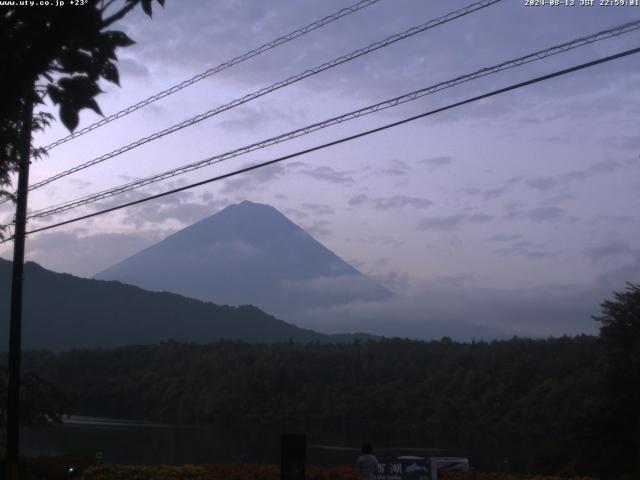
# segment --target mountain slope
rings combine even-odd
[[[224,339],[271,342],[292,339],[298,341],[324,341],[345,339],[305,330],[277,319],[252,306],[231,307],[215,305],[169,293],[155,293],[117,282],[86,279],[50,271],[32,262],[26,262],[24,275],[23,344],[25,348],[61,349],[157,343],[170,340],[203,343]],[[0,351],[7,348],[11,266],[11,262],[0,258],[0,300],[2,304],[0,312]]]
[[[311,308],[343,304],[360,300],[377,300],[389,297],[390,292],[376,284],[322,245],[273,207],[249,202],[243,202],[229,207],[170,236],[158,243],[97,274],[94,278],[117,280],[155,291],[169,291],[194,298],[232,305],[251,304],[277,315],[291,317],[295,312]]]

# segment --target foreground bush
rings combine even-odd
[[[280,480],[280,465],[267,465],[249,464],[239,465],[215,464],[205,466],[208,473],[206,480]],[[313,466],[306,466],[306,480],[331,480],[336,479],[357,480],[357,476],[352,466],[323,467]]]
[[[276,465],[245,464],[241,465],[219,464],[198,466],[191,465],[179,466],[164,466],[158,467],[134,465],[130,466],[109,466],[91,467],[84,471],[81,477],[82,480],[228,480],[280,480],[280,467]],[[332,480],[336,479],[357,480],[354,470],[351,466],[327,467],[308,466],[306,470],[306,480]]]
[[[194,480],[207,480],[207,472],[203,467],[190,465],[178,466],[160,466],[160,467],[140,465],[134,465],[132,466],[94,466],[89,468],[83,472],[81,478],[84,480],[181,480],[185,479]]]
[[[75,480],[280,480],[280,465],[244,464],[216,464],[173,466],[122,465],[118,466],[91,466],[93,458],[81,456],[46,457],[34,458],[25,460],[21,480],[69,480],[68,467],[72,464],[76,469]],[[502,473],[464,472],[446,472],[440,474],[439,480],[595,480],[589,477],[568,477],[537,475],[517,475]],[[306,466],[306,480],[357,480],[353,466],[322,467]],[[620,477],[616,480],[640,480],[635,476]]]
[[[153,467],[146,465],[112,465],[108,466],[91,467],[84,471],[81,478],[84,480],[188,480],[207,480],[207,471],[202,467],[191,465],[176,466],[172,465],[164,465],[160,467]]]
[[[24,480],[68,480],[69,476],[68,467],[73,466],[76,472],[82,472],[96,462],[91,457],[80,455],[66,455],[54,457],[34,457],[25,459],[21,462],[19,479]],[[6,466],[0,458],[0,478],[4,478],[3,476],[6,470]]]
[[[243,465],[219,464],[206,465],[164,466],[158,467],[134,465],[130,466],[111,466],[89,467],[81,476],[81,480],[280,480],[280,465],[241,464]],[[470,472],[452,472],[441,474],[440,480],[593,480],[586,477],[533,476]],[[307,480],[357,480],[357,476],[352,466],[325,467],[307,466],[306,473]]]

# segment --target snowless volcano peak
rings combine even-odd
[[[116,280],[154,291],[167,291],[220,304],[240,305],[251,304],[273,314],[292,319],[296,313],[310,308],[327,307],[357,301],[377,300],[389,297],[391,293],[348,264],[276,209],[268,205],[246,201],[228,206],[217,213],[181,230],[159,242],[97,274],[95,279]]]

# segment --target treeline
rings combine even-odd
[[[77,413],[190,423],[222,420],[281,420],[289,417],[312,420],[372,419],[379,424],[406,424],[448,428],[463,421],[464,427],[492,429],[521,424],[534,431],[563,423],[589,399],[587,393],[596,388],[600,351],[595,337],[582,336],[575,338],[458,343],[448,340],[425,342],[397,339],[337,345],[283,343],[270,345],[224,342],[207,345],[168,343],[152,346],[136,346],[105,350],[76,350],[63,353],[33,352],[26,355],[25,366],[61,388],[68,399],[70,411]]]
[[[403,439],[443,447],[478,451],[480,455],[509,456],[509,470],[574,473],[584,471],[575,459],[581,448],[577,441],[575,428],[589,413],[598,388],[603,357],[599,341],[591,336],[542,340],[514,339],[507,341],[457,343],[447,339],[425,342],[395,339],[339,345],[286,343],[269,345],[226,342],[205,345],[166,343],[154,346],[136,346],[107,350],[79,350],[60,353],[32,352],[25,355],[25,367],[58,386],[66,397],[68,413],[195,424],[225,422],[247,425],[284,425],[348,425],[359,421],[363,432],[387,444],[392,431],[403,431]]]

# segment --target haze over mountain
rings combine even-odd
[[[170,293],[148,292],[137,287],[115,282],[86,279],[50,271],[33,262],[26,262],[24,276],[23,329],[23,346],[27,349],[49,349],[58,350],[89,347],[106,347],[137,344],[149,344],[172,340],[183,342],[208,343],[223,339],[253,342],[300,341],[340,341],[352,338],[344,335],[331,336],[300,328],[277,319],[255,307],[247,305],[239,307],[220,306]],[[0,351],[7,349],[11,268],[11,262],[0,258],[0,300],[2,307],[0,311]]]
[[[334,306],[358,301],[381,300],[393,296],[390,292],[362,274],[317,241],[273,207],[245,201],[227,207],[217,213],[174,234],[96,275],[95,279],[116,280],[154,291],[167,291],[220,304],[240,305],[251,304],[277,316],[295,320],[295,314],[313,308]]]

